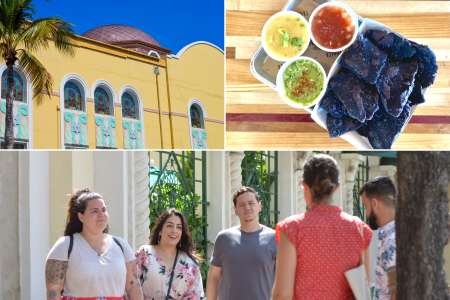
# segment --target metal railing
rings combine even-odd
[[[248,186],[255,188],[261,197],[262,206],[262,210],[260,214],[260,222],[265,225],[274,228],[278,220],[279,213],[278,208],[278,152],[274,151],[246,151],[241,165],[242,171],[242,184]]]

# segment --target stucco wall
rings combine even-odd
[[[172,111],[178,114],[173,117],[174,134],[176,143],[174,148],[182,148],[186,146],[190,148],[191,145],[189,132],[188,107],[189,102],[195,99],[201,102],[204,107],[206,116],[205,125],[208,135],[207,141],[208,148],[219,149],[223,149],[224,133],[224,124],[219,122],[224,122],[224,56],[223,52],[211,45],[203,43],[198,43],[190,46],[180,52],[178,58],[174,58],[168,59],[168,67],[170,87],[170,96]]]
[[[172,148],[171,131],[173,135],[175,148],[191,148],[189,126],[187,119],[188,102],[192,99],[199,99],[206,107],[207,115],[206,128],[208,132],[208,140],[210,148],[223,148],[224,116],[224,53],[209,44],[197,44],[187,48],[179,58],[154,60],[138,54],[106,45],[77,38],[75,42],[75,56],[63,55],[52,46],[42,51],[36,53],[36,57],[41,61],[53,78],[52,97],[44,96],[41,102],[33,101],[32,112],[32,124],[33,148],[57,149],[62,147],[61,110],[61,88],[64,77],[70,74],[77,74],[86,84],[88,128],[88,142],[90,148],[96,148],[93,91],[98,80],[105,80],[111,87],[115,98],[114,113],[116,120],[117,148],[123,148],[123,136],[121,104],[120,96],[125,86],[132,87],[137,93],[142,104],[141,119],[144,123],[144,147],[149,149]],[[159,68],[159,74],[155,75],[155,67]],[[172,125],[169,118],[172,117]]]
[[[0,252],[0,299],[10,299],[12,300],[19,299],[19,284],[20,280],[19,275],[19,250],[18,205],[18,152],[4,152],[0,154],[0,220],[0,238],[2,246]]]

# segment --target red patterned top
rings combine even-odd
[[[279,241],[280,230],[296,248],[297,256],[297,261],[295,277],[294,300],[304,299],[311,300],[320,299],[335,300],[354,299],[353,295],[343,272],[361,265],[361,253],[369,246],[372,235],[372,231],[367,224],[363,223],[360,219],[343,212],[341,208],[330,205],[319,205],[304,213],[289,217],[277,224],[277,241]],[[360,232],[361,224],[362,224],[364,239],[362,239]]]

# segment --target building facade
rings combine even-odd
[[[31,80],[16,66],[14,77],[15,100],[14,107],[14,132],[16,140],[16,148],[57,149],[87,148],[94,149],[190,149],[223,148],[224,132],[224,52],[214,45],[206,42],[196,42],[186,46],[176,54],[172,54],[149,35],[136,28],[122,25],[107,25],[92,30],[81,36],[75,36],[72,40],[75,51],[73,56],[62,55],[52,46],[35,54],[51,75],[53,80],[53,89],[50,97],[45,96],[38,102],[31,87]],[[0,116],[0,136],[3,140],[5,127],[6,65],[0,62],[1,85]]]

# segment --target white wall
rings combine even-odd
[[[44,273],[45,275],[45,260],[48,252],[49,236],[50,233],[49,228],[49,189],[50,185],[49,178],[49,152],[21,152],[19,155],[19,200],[20,222],[20,266],[21,276],[20,280],[21,288],[21,300],[38,299],[45,299],[46,295]]]
[[[298,184],[294,174],[294,153],[291,151],[279,151],[278,154],[278,207],[279,213],[278,220],[280,221],[284,219],[289,216],[293,215],[297,213],[297,201],[295,201],[296,197],[296,187]]]
[[[228,226],[228,217],[226,213],[230,210],[230,204],[231,200],[228,196],[229,184],[225,183],[230,179],[226,175],[226,163],[228,154],[222,151],[211,151],[207,153],[207,199],[208,203],[207,214],[207,225],[208,223],[207,237],[209,241],[214,242],[217,233]]]
[[[94,153],[93,164],[93,174],[94,190],[102,195],[106,201],[110,218],[109,217],[110,232],[115,235],[128,239],[128,173],[128,163],[125,156],[125,152],[113,151],[97,151]]]
[[[0,253],[0,299],[10,299],[14,300],[19,299],[20,295],[19,286],[20,282],[19,277],[19,242],[18,213],[19,209],[18,200],[18,156],[17,152],[2,152],[0,155],[0,220],[0,239],[2,242]]]

